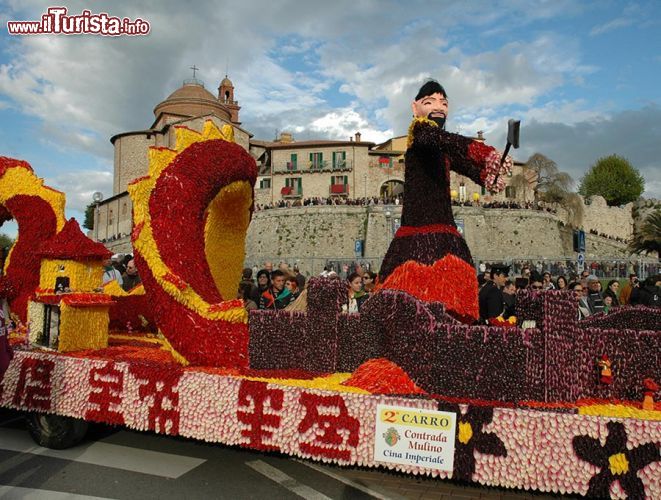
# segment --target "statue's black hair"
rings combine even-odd
[[[438,93],[442,94],[447,100],[448,95],[442,85],[441,85],[435,80],[431,79],[424,84],[423,84],[415,98],[415,102],[425,97]]]

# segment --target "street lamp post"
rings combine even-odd
[[[103,198],[103,194],[98,191],[93,193],[93,200],[95,204],[95,213],[94,222],[95,240],[97,241],[99,240],[98,235],[98,228],[100,220],[99,205]]]
[[[384,213],[386,219],[386,223],[388,230],[389,241],[392,240],[393,235],[392,228],[392,212],[390,207],[386,207],[386,209]]]

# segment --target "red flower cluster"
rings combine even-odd
[[[18,237],[13,246],[9,264],[2,279],[7,283],[2,287],[11,292],[8,296],[10,308],[23,322],[27,321],[27,301],[39,284],[41,259],[37,252],[41,243],[55,235],[57,228],[57,217],[51,205],[46,201],[36,196],[16,195],[6,202],[4,207],[18,224],[19,230]],[[6,158],[0,157],[0,174],[6,166]],[[31,170],[28,164],[20,161],[22,167]]]
[[[112,331],[122,331],[127,329],[127,325],[130,325],[133,331],[155,332],[157,329],[151,302],[147,294],[137,295],[113,296],[117,306],[111,308],[109,312],[110,319],[109,328]]]
[[[170,271],[164,278],[182,291],[191,288],[205,301],[213,305],[207,313],[212,313],[233,307],[240,307],[240,303],[229,297],[230,302],[226,305],[217,288],[205,255],[205,212],[220,190],[236,181],[244,181],[253,186],[256,178],[256,166],[254,160],[241,146],[218,139],[194,143],[178,154],[159,176],[149,200],[149,208],[154,239],[163,262]],[[204,317],[174,299],[154,277],[138,246],[135,256],[145,289],[152,303],[156,324],[177,351],[194,365],[248,367],[248,330],[246,324]],[[139,235],[141,227],[137,224],[133,236],[134,241]]]
[[[38,294],[38,300],[43,303],[54,305],[61,303],[77,307],[84,307],[105,306],[103,305],[111,306],[115,304],[113,298],[108,295],[100,293],[72,293],[56,294],[48,293],[46,294]]]
[[[41,244],[37,253],[41,258],[54,259],[67,259],[79,261],[92,260],[101,260],[109,258],[113,254],[102,243],[95,242],[84,235],[75,219],[71,218],[65,224],[61,231],[48,240]]]
[[[394,363],[384,358],[379,358],[365,362],[353,372],[352,376],[341,385],[344,385],[363,389],[373,394],[425,394],[425,392],[417,386],[401,368]]]

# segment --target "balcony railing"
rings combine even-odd
[[[281,163],[274,165],[273,172],[278,174],[297,173],[332,172],[347,171],[352,171],[352,160],[337,160],[333,163],[332,161],[325,160],[320,162],[298,162],[294,164],[290,162]]]
[[[348,195],[349,193],[349,185],[347,184],[331,184],[329,188],[329,194],[332,195]]]
[[[286,186],[281,188],[281,194],[283,198],[297,198],[302,197],[302,188],[297,188],[290,186]]]
[[[377,159],[373,158],[370,158],[369,163],[369,167],[392,168],[399,166],[404,164],[400,160],[394,157],[391,159],[382,157]]]

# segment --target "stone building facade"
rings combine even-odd
[[[276,205],[283,200],[293,204],[305,198],[347,197],[352,198],[392,198],[403,192],[404,172],[404,158],[407,136],[399,136],[378,145],[360,140],[362,135],[358,132],[348,141],[333,141],[317,140],[295,141],[291,134],[285,132],[274,142],[251,140],[251,152],[258,161],[260,174],[256,187],[256,203],[263,205]],[[493,195],[466,177],[451,172],[451,193],[459,202],[480,200],[484,202],[514,200],[521,202],[533,200],[533,189],[517,191],[509,184],[503,192]],[[523,164],[515,162],[514,170],[507,180],[517,174],[530,175]],[[485,141],[480,131],[475,140]]]
[[[155,120],[148,129],[117,134],[110,139],[114,148],[113,195],[99,203],[95,210],[95,228],[91,235],[103,242],[110,249],[119,253],[131,253],[130,235],[132,227],[132,203],[127,191],[128,183],[148,173],[148,152],[150,147],[175,147],[175,126],[185,126],[198,131],[202,131],[205,120],[212,120],[219,128],[226,124],[233,125],[236,143],[248,151],[251,134],[240,127],[239,114],[240,107],[234,96],[234,86],[226,76],[219,85],[217,97],[204,88],[204,84],[197,79],[187,80],[183,85],[154,108]]]

